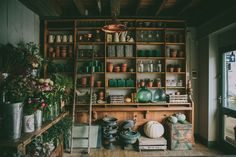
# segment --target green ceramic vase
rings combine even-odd
[[[151,102],[152,98],[152,93],[149,89],[148,90],[146,86],[142,87],[142,88],[138,90],[137,97],[137,101],[140,103],[146,103]]]

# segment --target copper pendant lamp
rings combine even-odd
[[[120,7],[119,2],[119,0],[112,0],[111,3],[112,20],[111,23],[104,26],[103,25],[102,31],[106,32],[107,33],[115,33],[127,31],[127,26],[123,24],[118,22],[116,16],[118,13],[119,15],[119,9],[120,11],[119,5]]]

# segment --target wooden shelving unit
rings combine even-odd
[[[93,90],[97,93],[103,91],[106,98],[111,93],[117,93],[130,97],[131,92],[137,92],[139,88],[138,83],[139,80],[149,78],[154,79],[158,78],[161,79],[161,87],[167,94],[179,92],[182,94],[187,94],[187,72],[186,61],[187,55],[186,48],[185,21],[177,20],[132,19],[119,19],[119,21],[130,23],[132,23],[132,27],[128,27],[128,33],[134,40],[134,42],[115,42],[107,39],[107,34],[102,32],[101,27],[111,20],[107,19],[76,19],[64,22],[71,23],[73,38],[73,46],[74,66],[83,67],[85,62],[89,62],[93,59],[99,61],[103,68],[104,72],[94,72],[95,82],[99,80],[102,81],[102,87],[98,87],[94,86]],[[97,113],[93,120],[107,116],[116,116],[122,120],[129,118],[136,119],[141,125],[145,121],[153,119],[160,120],[167,116],[177,112],[181,112],[186,114],[188,120],[193,124],[194,118],[194,109],[193,102],[178,104],[170,104],[165,102],[155,103],[145,103],[145,104],[133,102],[132,103],[114,104],[93,104],[93,112]],[[133,52],[132,56],[112,56],[108,55],[108,46],[132,46]],[[127,79],[132,78],[135,83],[135,87],[109,87],[108,80],[111,79],[122,79]],[[115,65],[126,63],[128,64],[128,68],[133,68],[133,72],[108,72],[107,67],[107,62],[111,62]],[[145,64],[150,61],[154,61],[154,72],[145,72],[138,72],[138,63],[142,60]],[[94,51],[99,51],[98,55],[91,57],[79,57],[79,51],[84,49],[87,47]],[[170,64],[175,65],[181,65],[181,72],[170,72],[168,68]],[[170,50],[175,49],[184,51],[184,55],[172,57]],[[146,54],[143,56],[139,55],[139,50],[146,50],[153,51],[157,54]],[[178,82],[181,79],[181,86],[171,86],[167,85],[167,81],[174,81]],[[157,27],[145,27],[145,22],[149,22],[159,24]],[[161,72],[156,71],[156,63],[161,60],[162,68]],[[92,41],[86,41],[83,35],[92,34],[93,36]],[[45,33],[44,37],[47,42],[48,33],[57,29],[45,29]],[[80,74],[73,74],[75,75],[88,78],[92,75],[84,72]],[[83,111],[86,105],[75,104],[77,109]],[[96,31],[100,30],[100,41],[96,39]],[[47,56],[48,45],[46,41],[45,45],[45,56]],[[154,91],[159,88],[155,85],[149,88],[150,90]],[[88,90],[89,88],[89,82],[88,86],[84,88],[79,87],[77,88]],[[122,113],[127,111],[130,112],[126,115]],[[71,30],[65,28],[63,31]],[[178,27],[173,27],[176,23]],[[78,121],[78,123],[83,122],[85,121]],[[140,33],[144,33],[143,37]],[[52,19],[50,22],[54,22]],[[147,114],[151,116],[146,116]]]

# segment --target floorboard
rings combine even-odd
[[[99,149],[92,149],[90,154],[89,154],[89,157],[147,157],[166,156],[210,156],[223,155],[223,153],[217,150],[208,148],[201,144],[195,144],[192,150],[182,151],[172,151],[168,150],[164,151],[146,151],[140,152],[132,150],[124,150],[119,147],[113,150],[108,150],[103,148]],[[87,157],[88,155],[80,152],[82,150],[73,150],[75,151],[71,154],[67,153],[64,154],[64,157]]]

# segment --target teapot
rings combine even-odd
[[[126,42],[127,31],[123,31],[125,32],[121,32],[120,35],[120,42]]]

